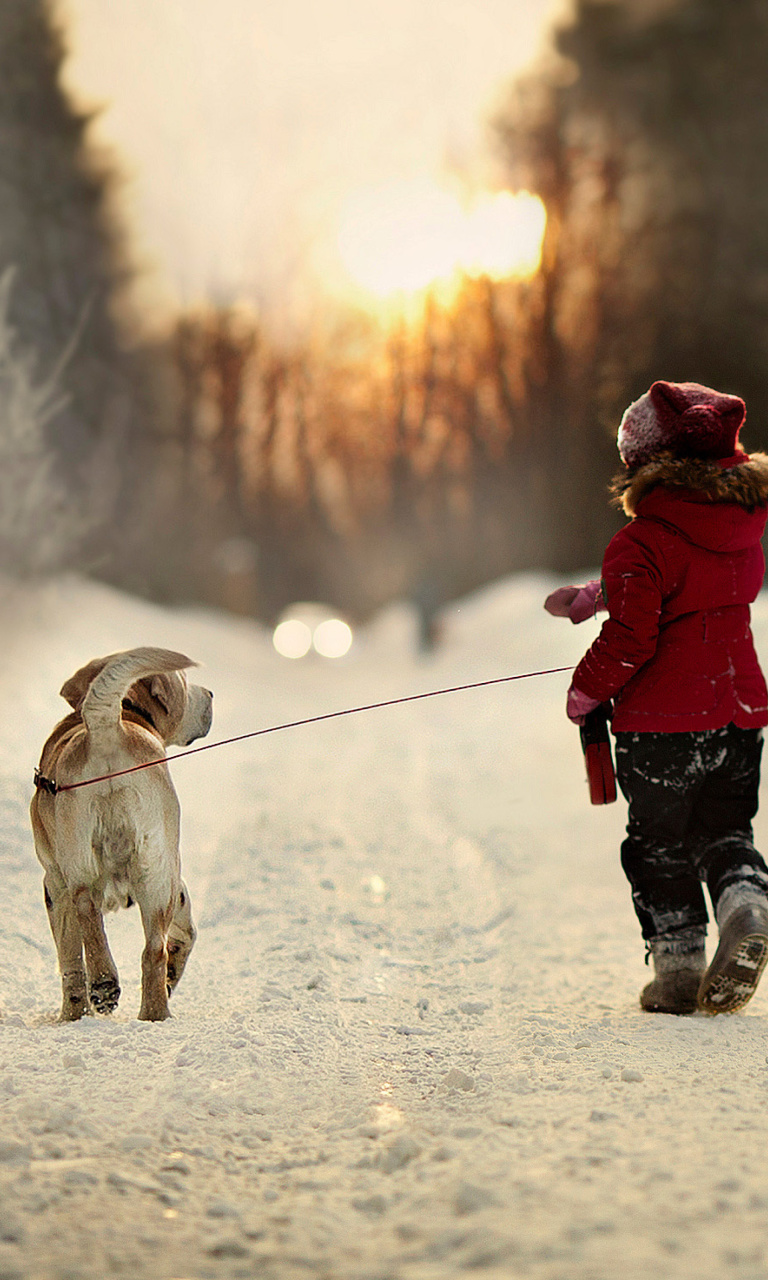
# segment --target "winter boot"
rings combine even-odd
[[[755,992],[762,973],[768,961],[768,897],[757,890],[735,885],[724,891],[717,908],[717,917],[720,928],[720,940],[713,959],[702,979],[698,994],[698,1005],[701,1010],[710,1014],[735,1011],[745,1005]]]
[[[696,1011],[698,994],[706,966],[705,948],[704,944],[705,932],[703,928],[692,928],[669,938],[656,938],[650,941],[650,954],[653,959],[655,978],[643,990],[640,997],[641,1006],[645,1011],[681,1015],[690,1014]]]

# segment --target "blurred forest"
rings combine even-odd
[[[74,113],[58,85],[63,46],[44,0],[3,0],[0,26],[0,565],[28,573],[75,567],[160,600],[202,600],[270,621],[295,599],[323,600],[359,619],[393,598],[410,598],[420,611],[426,635],[441,604],[504,573],[540,566],[568,573],[596,565],[619,519],[608,507],[606,487],[618,464],[614,438],[621,411],[656,378],[701,381],[744,396],[748,402],[747,447],[766,446],[768,316],[768,9],[758,0],[579,0],[544,61],[513,87],[493,131],[510,187],[540,194],[548,216],[541,269],[528,281],[468,279],[450,307],[428,297],[420,320],[383,327],[361,313],[336,314],[323,330],[287,347],[240,302],[181,315],[167,342],[150,346],[133,341],[120,304],[127,263],[114,211],[119,186],[109,164],[86,148],[87,119]]]
[[[153,398],[151,364],[141,353],[128,353],[114,317],[126,268],[109,201],[118,184],[111,166],[85,146],[88,117],[73,112],[58,83],[65,47],[44,0],[4,0],[0,8],[0,564],[21,573],[47,571],[67,564],[107,569],[112,562],[112,526],[126,518],[132,491],[131,442],[145,432]]]

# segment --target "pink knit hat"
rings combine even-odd
[[[740,397],[721,393],[693,382],[679,383],[656,381],[648,391],[625,410],[618,433],[618,449],[625,464],[631,469],[641,466],[660,453],[669,452],[679,457],[722,459],[744,452],[738,442],[738,435],[746,416],[746,405]]]

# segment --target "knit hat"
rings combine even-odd
[[[660,453],[669,452],[679,457],[722,459],[744,452],[738,442],[738,435],[746,416],[746,405],[740,397],[718,392],[696,383],[675,383],[656,381],[649,390],[625,410],[618,433],[618,449],[625,463],[632,471]]]

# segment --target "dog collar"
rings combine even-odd
[[[34,784],[37,789],[52,795],[56,795],[59,790],[58,784],[54,781],[44,776],[39,769],[36,768],[34,774]]]
[[[122,709],[133,713],[139,716],[143,719],[157,732],[157,727],[150,714],[129,698],[126,697],[122,699]]]

